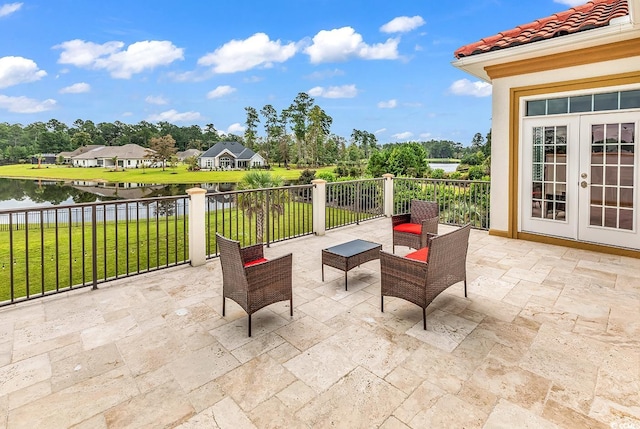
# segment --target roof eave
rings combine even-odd
[[[491,84],[491,79],[486,71],[486,67],[494,65],[534,58],[544,55],[551,55],[567,51],[569,49],[574,50],[616,42],[640,37],[640,25],[635,25],[629,20],[620,23],[550,39],[469,56],[454,60],[451,65]]]

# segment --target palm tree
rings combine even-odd
[[[248,217],[250,225],[254,216],[256,220],[256,239],[258,243],[263,242],[265,222],[265,217],[268,211],[276,217],[283,213],[287,197],[286,191],[282,189],[266,189],[280,187],[283,183],[283,179],[272,175],[268,172],[260,171],[250,171],[244,177],[238,187],[242,190],[256,189],[259,191],[249,192],[245,192],[238,194],[238,205]]]

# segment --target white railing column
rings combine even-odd
[[[189,196],[189,236],[189,257],[191,266],[197,266],[205,264],[206,260],[206,233],[205,218],[206,214],[205,205],[206,198],[205,197],[207,190],[195,187],[185,190]]]
[[[384,215],[387,217],[391,217],[393,214],[393,208],[394,194],[393,185],[394,185],[393,181],[394,175],[392,174],[383,174],[384,182]]]
[[[320,179],[315,179],[310,182],[314,185],[312,193],[313,209],[312,207],[313,221],[313,231],[315,235],[324,235],[326,229],[325,225],[326,217],[326,213],[325,209],[326,205],[326,180]]]

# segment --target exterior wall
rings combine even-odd
[[[260,166],[264,165],[264,158],[260,155],[256,153],[250,160],[249,163],[250,166]]]
[[[543,88],[537,90],[539,94],[557,94],[571,82],[589,79],[599,76],[638,72],[640,64],[640,56],[554,70],[493,79],[492,123],[491,200],[491,229],[497,232],[514,234],[517,223],[517,213],[513,213],[510,203],[517,197],[518,176],[517,153],[512,153],[511,148],[518,149],[520,138],[518,134],[520,118],[515,118],[516,113],[515,106],[512,106],[512,90],[537,86],[549,86],[548,92]],[[605,79],[601,85],[593,84],[585,85],[585,89],[592,91],[608,86]]]

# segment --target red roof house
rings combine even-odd
[[[640,0],[593,0],[586,3],[465,45],[455,51],[452,65],[492,85],[491,233],[512,238],[540,241],[631,256],[640,258],[640,111]]]

